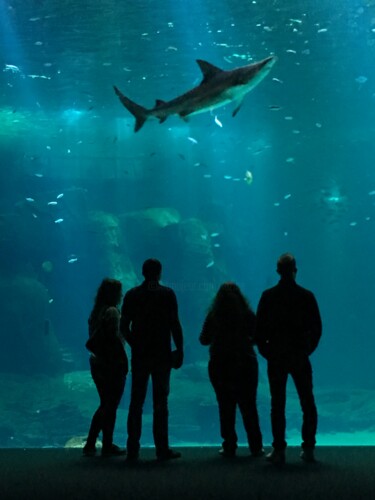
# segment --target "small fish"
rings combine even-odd
[[[72,264],[70,263],[74,263],[78,261],[78,258],[77,257],[73,257],[69,259],[68,262],[68,263]]]
[[[286,50],[287,53],[291,53],[296,54],[297,52],[295,51],[297,50],[290,49]]]
[[[39,173],[35,173],[34,176],[40,178],[44,177],[43,176],[43,174]]]
[[[211,233],[210,236],[212,238],[213,238],[217,237],[221,234],[217,232],[213,232],[215,233]]]
[[[369,192],[368,195],[370,196],[374,196],[375,194],[375,190],[373,190]]]
[[[47,203],[47,205],[52,206],[54,206],[58,204],[56,201],[51,201]]]
[[[64,195],[65,194],[61,193],[57,196],[57,199],[61,199]]]
[[[287,163],[294,163],[295,160],[294,157],[288,157],[286,160]]]
[[[286,200],[288,199],[293,195],[290,194],[288,194],[284,196],[285,201]]]
[[[273,77],[272,80],[281,84],[283,84],[283,81],[277,78]]]
[[[220,244],[219,243],[215,243],[213,246],[216,248],[219,248],[220,246]]]
[[[368,78],[365,76],[359,76],[354,80],[359,84],[363,84],[367,82]]]
[[[36,200],[30,197],[28,197],[24,199],[27,199],[25,200],[29,202],[33,202]]]
[[[273,111],[277,111],[281,109],[282,109],[282,107],[278,105],[269,105],[269,109]]]
[[[227,180],[233,179],[232,178],[232,176],[228,175],[224,175],[224,179]]]
[[[318,30],[317,33],[324,33],[328,31],[328,29],[326,28],[322,28]]]
[[[56,219],[54,222],[55,224],[59,224],[63,222],[65,220],[62,218],[58,218],[60,219]]]
[[[214,265],[214,261],[210,261],[206,266],[206,268],[209,268],[213,266]]]
[[[195,138],[191,137],[188,137],[188,140],[194,144],[198,144],[198,142]]]
[[[219,120],[217,116],[216,115],[214,120],[217,125],[222,128],[223,126],[222,122]]]
[[[245,179],[244,177],[245,182],[249,185],[251,185],[253,181],[253,175],[248,169],[245,173]]]
[[[3,71],[6,72],[10,71],[12,73],[21,73],[21,71],[19,67],[15,65],[7,64],[5,64]]]

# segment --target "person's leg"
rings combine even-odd
[[[153,393],[153,432],[156,454],[159,457],[168,455],[169,446],[168,433],[168,397],[170,389],[170,379],[171,367],[165,364],[164,364],[154,366],[151,373]]]
[[[296,367],[292,369],[291,374],[293,378],[300,401],[303,415],[302,432],[302,449],[314,449],[316,442],[317,421],[318,419],[316,406],[313,391],[312,368],[309,359],[306,357],[300,361]]]
[[[147,391],[148,380],[150,374],[150,370],[148,365],[139,361],[134,362],[134,359],[132,362],[132,374],[131,393],[127,424],[128,439],[127,440],[127,452],[129,458],[138,456],[139,451],[142,426],[142,419],[143,407]]]
[[[111,453],[113,446],[113,436],[115,425],[117,409],[120,403],[124,391],[125,383],[125,371],[123,367],[120,366],[113,369],[108,370],[108,376],[105,389],[106,394],[103,400],[103,453]]]
[[[100,404],[93,416],[90,427],[86,444],[84,450],[87,450],[89,452],[94,450],[96,442],[100,432],[102,431],[103,423],[103,397],[105,400],[105,375],[101,369],[100,365],[94,361],[90,357],[90,366],[92,378],[96,386],[100,400]]]
[[[233,386],[233,373],[230,373],[231,370],[227,369],[216,362],[210,361],[209,364],[209,377],[215,392],[218,404],[219,411],[220,427],[221,436],[223,440],[222,446],[223,448],[223,454],[229,456],[234,455],[237,447],[237,435],[235,430],[236,408],[235,389]]]
[[[246,431],[250,450],[253,455],[264,453],[263,450],[263,445],[262,436],[259,423],[259,418],[257,408],[258,367],[257,359],[254,357],[247,362],[245,366],[239,368],[237,372],[238,374],[237,397],[238,403],[242,416],[244,427]]]
[[[286,421],[285,417],[286,395],[286,389],[288,373],[285,367],[280,363],[269,361],[268,364],[268,375],[271,398],[271,422],[273,438],[273,442],[272,445],[275,450],[284,450],[287,445],[285,438]]]

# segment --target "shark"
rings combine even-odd
[[[169,101],[157,99],[155,105],[152,109],[148,109],[136,103],[124,95],[117,87],[113,86],[115,92],[123,106],[136,118],[134,131],[138,132],[149,118],[157,118],[161,124],[171,115],[177,115],[186,121],[193,115],[216,109],[229,103],[234,102],[236,106],[232,113],[233,118],[237,114],[246,95],[253,89],[266,77],[277,60],[276,56],[271,55],[263,60],[229,70],[224,70],[206,61],[200,59],[196,61],[202,73],[203,78],[199,85],[179,96]]]

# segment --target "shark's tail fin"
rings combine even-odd
[[[136,120],[135,127],[134,131],[136,132],[141,129],[147,119],[149,115],[147,109],[137,104],[122,94],[120,90],[114,85],[114,90],[116,94],[119,98],[121,102],[128,111],[133,114]]]

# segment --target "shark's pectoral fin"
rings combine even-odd
[[[201,83],[207,82],[219,73],[223,72],[224,71],[217,67],[206,61],[198,59],[197,62],[201,70],[203,75],[203,79]]]
[[[160,124],[166,121],[166,120],[168,116],[167,115],[163,117],[159,117],[159,122]]]
[[[234,117],[236,116],[240,109],[242,105],[243,101],[243,99],[241,99],[238,103],[235,109],[233,110],[232,115]]]
[[[180,118],[185,122],[188,123],[189,121],[188,115],[191,113],[186,111],[181,111],[179,114]]]

